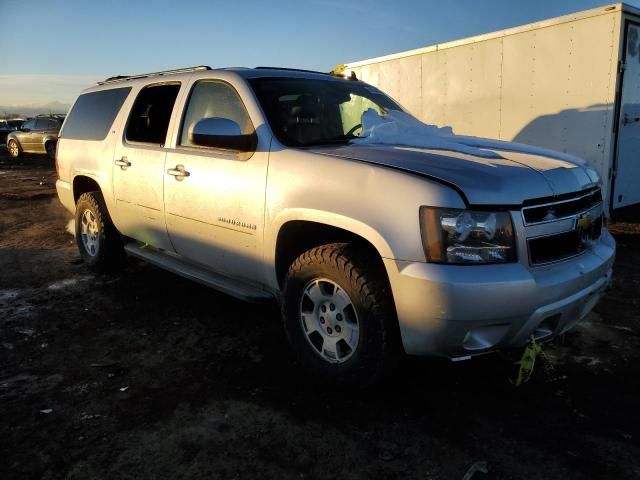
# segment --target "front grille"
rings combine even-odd
[[[528,247],[531,265],[536,265],[558,261],[575,256],[583,252],[591,242],[596,241],[600,238],[602,228],[603,220],[601,212],[595,219],[591,217],[589,211],[576,217],[576,222],[573,230],[557,234],[536,238],[528,239]]]
[[[577,193],[573,196],[569,198],[542,205],[526,206],[522,209],[522,212],[525,224],[532,224],[556,220],[572,216],[590,209],[602,202],[602,196],[600,188],[588,192]]]

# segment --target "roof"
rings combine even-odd
[[[258,67],[254,68],[227,68],[222,70],[230,70],[247,79],[270,77],[299,78],[316,79],[342,79],[342,77],[333,76],[329,73],[291,68],[277,67]]]
[[[132,75],[120,75],[110,77],[103,81],[97,83],[97,85],[124,84],[137,80],[155,77],[170,78],[180,75],[196,72],[204,72],[231,71],[242,77],[247,79],[267,77],[305,78],[314,79],[342,78],[329,73],[282,67],[257,67],[253,68],[239,67],[222,68],[214,69],[208,66],[200,65],[202,66],[191,67]]]
[[[493,39],[544,28],[571,22],[587,18],[619,12],[640,16],[640,9],[631,6],[623,3],[617,3],[545,20],[466,38],[415,49],[382,56],[364,60],[347,63],[347,68],[353,68],[370,64],[417,55],[459,46],[472,43],[476,43]]]

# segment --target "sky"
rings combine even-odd
[[[237,66],[284,66],[327,71],[338,64],[370,58],[515,26],[603,5],[607,0],[264,0],[227,1],[206,0],[0,0],[0,107],[39,106],[52,102],[70,104],[83,88],[112,75],[137,73],[204,64],[214,67]],[[629,4],[640,8],[640,0],[629,0]]]

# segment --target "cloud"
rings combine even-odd
[[[68,75],[46,74],[0,74],[0,103],[8,107],[15,106],[35,106],[53,102],[71,103],[78,95],[80,91],[103,79],[94,75]]]

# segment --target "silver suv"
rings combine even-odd
[[[598,177],[591,168],[562,154],[504,142],[459,137],[446,130],[421,124],[378,89],[352,78],[289,69],[197,68],[112,78],[84,91],[74,104],[61,131],[57,154],[57,191],[62,204],[75,215],[77,243],[86,265],[97,272],[120,266],[126,253],[245,300],[278,299],[288,339],[300,364],[324,377],[367,383],[385,374],[402,354],[443,356],[458,360],[497,349],[521,347],[532,337],[544,341],[567,331],[588,314],[609,282],[616,244],[603,225],[603,209]]]
[[[65,116],[61,114],[54,114],[48,115],[44,114],[28,120],[23,123],[14,131],[10,132],[7,136],[7,149],[10,155],[15,158],[19,157],[24,153],[39,153],[46,154],[53,160],[55,151],[58,134],[61,128]]]

